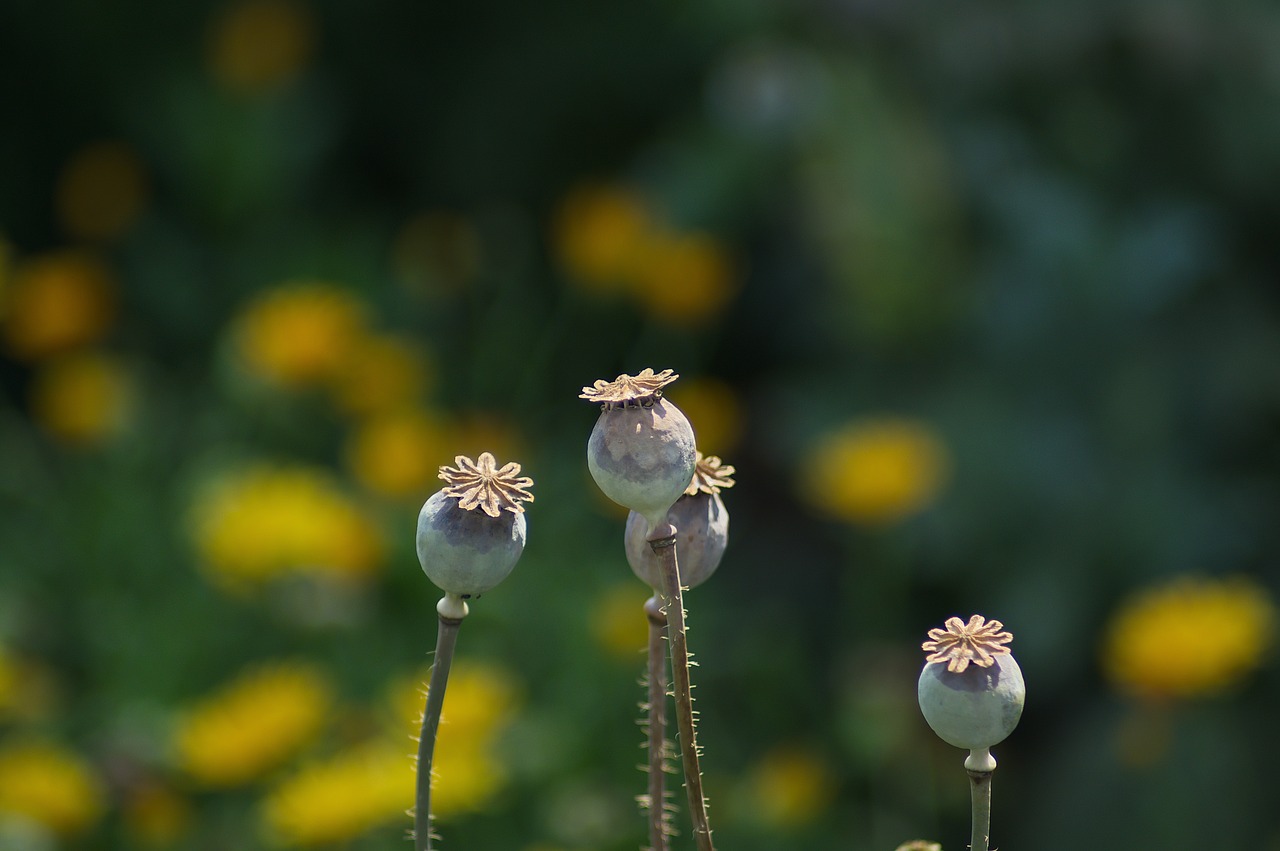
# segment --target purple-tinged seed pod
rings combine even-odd
[[[671,507],[684,491],[693,476],[696,454],[693,430],[687,418],[677,407],[662,397],[662,388],[679,377],[668,369],[656,374],[647,368],[635,376],[621,375],[611,382],[600,380],[592,387],[585,387],[579,397],[602,403],[602,411],[589,438],[587,454],[588,466],[594,480],[607,497],[641,515],[653,526],[660,525]]]
[[[534,484],[529,477],[519,477],[520,465],[512,462],[498,468],[493,454],[484,451],[476,462],[464,456],[456,456],[457,467],[441,467],[440,476],[449,485],[430,497],[420,511],[417,528],[416,547],[422,570],[442,591],[464,599],[476,597],[494,587],[509,575],[523,552],[526,538],[526,522],[523,503],[534,499],[527,489]]]

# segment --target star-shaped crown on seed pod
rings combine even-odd
[[[684,492],[685,495],[693,496],[699,493],[714,494],[723,489],[733,487],[735,483],[732,477],[735,472],[735,467],[723,464],[720,458],[716,456],[705,456],[699,451],[696,455],[695,469],[691,482]]]
[[[456,497],[462,510],[473,510],[478,507],[491,517],[498,518],[504,509],[516,514],[524,513],[525,507],[522,502],[532,502],[535,498],[526,490],[534,485],[533,480],[527,476],[519,477],[521,465],[512,461],[498,469],[495,458],[490,452],[483,452],[476,461],[461,455],[455,457],[456,467],[442,466],[438,476],[449,485],[441,491],[448,497]]]
[[[995,656],[1010,653],[1010,648],[1003,646],[1013,640],[1012,632],[1003,631],[1003,623],[997,620],[986,621],[981,615],[972,615],[967,624],[958,617],[951,617],[945,623],[945,628],[935,628],[928,631],[930,640],[922,643],[922,649],[930,652],[925,661],[930,662],[946,663],[948,671],[955,673],[963,673],[971,663],[979,667],[989,667],[995,664]]]
[[[622,374],[612,381],[596,380],[592,387],[583,387],[579,398],[602,403],[604,410],[621,407],[634,407],[661,397],[663,388],[680,377],[669,368],[655,374],[652,368],[646,368],[634,376]]]

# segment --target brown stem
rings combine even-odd
[[[676,550],[676,528],[668,523],[652,525],[647,541],[661,561],[663,580],[663,600],[668,623],[668,641],[671,663],[673,688],[686,789],[688,796],[694,836],[699,851],[714,851],[702,783],[692,701],[685,619]]]
[[[647,723],[648,777],[647,798],[650,851],[667,851],[668,832],[665,783],[667,749],[666,742],[666,700],[667,694],[665,633],[667,626],[667,619],[656,594],[645,603],[644,608],[649,624],[647,672]]]

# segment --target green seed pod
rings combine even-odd
[[[694,477],[688,487],[667,513],[666,521],[677,529],[676,545],[680,561],[681,584],[687,588],[696,587],[712,575],[720,563],[727,544],[729,515],[719,494],[721,489],[733,486],[734,467],[725,465],[715,456],[705,457],[697,453]],[[628,517],[624,540],[627,559],[634,573],[658,592],[662,587],[661,561],[647,541],[651,526],[642,515],[632,511]]]
[[[584,387],[580,398],[602,402],[602,411],[588,440],[587,461],[592,477],[607,497],[639,514],[655,527],[663,522],[667,512],[684,491],[693,476],[696,454],[693,430],[687,418],[677,407],[663,399],[661,388],[678,378],[670,369],[657,374],[646,368],[636,376],[620,375],[613,382],[597,381],[593,388]]]
[[[534,483],[527,477],[517,477],[521,465],[510,463],[498,469],[493,455],[485,451],[475,463],[465,456],[456,456],[456,468],[442,467],[439,476],[450,484],[431,496],[420,510],[417,529],[416,548],[423,571],[442,591],[464,599],[476,597],[494,587],[509,575],[522,553],[526,538],[526,522],[523,502],[534,500],[527,490]]]
[[[1025,686],[1021,670],[1005,644],[1012,640],[1012,633],[1002,632],[1003,624],[998,620],[987,621],[975,614],[967,624],[955,617],[948,619],[945,629],[929,630],[930,639],[921,646],[930,653],[918,682],[918,703],[928,724],[941,739],[954,746],[974,750],[985,750],[1004,740],[1015,728],[1022,714],[1025,698]]]

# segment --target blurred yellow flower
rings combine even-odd
[[[237,352],[248,371],[271,381],[291,387],[316,385],[336,380],[366,335],[365,305],[354,293],[336,285],[314,282],[301,282],[283,285],[260,294],[246,306],[233,323],[232,333]]]
[[[133,225],[144,205],[146,188],[142,165],[130,147],[120,142],[104,141],[91,144],[77,152],[65,166],[58,179],[55,201],[58,217],[64,229],[73,237],[86,240],[106,240],[120,236]]]
[[[127,370],[116,358],[103,353],[86,351],[57,358],[44,363],[34,375],[31,390],[31,412],[34,421],[49,434],[65,443],[83,445],[96,443],[119,432],[126,424],[133,407],[134,384]]]
[[[267,796],[262,809],[262,817],[274,839],[288,846],[308,846],[344,842],[397,819],[408,829],[412,824],[406,812],[414,806],[415,776],[409,741],[393,742],[376,739],[341,752],[326,761],[309,764],[276,786]]]
[[[458,813],[476,811],[485,805],[506,783],[507,775],[503,763],[493,754],[496,737],[511,720],[518,705],[517,688],[509,672],[493,665],[462,662],[453,667],[450,674],[433,761],[431,810],[433,817],[446,818]],[[403,725],[401,735],[418,736],[426,691],[422,683],[430,679],[428,670],[423,676],[393,685],[390,696],[392,711]]]
[[[79,756],[59,745],[41,741],[7,742],[0,750],[0,816],[12,815],[31,820],[58,835],[66,837],[82,833],[98,820],[104,810],[104,795],[100,781],[89,765]]]
[[[587,289],[604,292],[621,291],[634,279],[653,225],[646,203],[638,193],[621,186],[594,185],[576,188],[562,202],[555,217],[553,239],[556,254],[573,282]]]
[[[208,63],[214,78],[228,89],[251,94],[268,91],[293,80],[304,68],[314,51],[315,25],[311,11],[304,4],[290,0],[241,0],[223,8],[211,25],[207,46]]]
[[[9,351],[20,360],[35,360],[95,342],[102,337],[114,319],[114,282],[105,264],[93,254],[69,249],[32,258],[19,265],[14,271],[0,330]]]
[[[371,492],[391,498],[413,498],[421,502],[438,488],[437,475],[441,465],[452,462],[456,448],[450,440],[448,428],[424,411],[402,411],[373,417],[359,425],[349,438],[346,450],[346,461],[355,478]]]
[[[667,392],[667,396],[683,411],[693,427],[699,450],[711,455],[729,455],[741,442],[744,421],[743,406],[737,394],[729,384],[718,378],[704,376],[683,379]]]
[[[246,672],[182,713],[176,724],[173,741],[180,768],[203,785],[214,788],[236,787],[257,780],[295,755],[319,733],[329,716],[333,700],[330,684],[317,668],[302,663],[278,662],[259,666]]]
[[[143,847],[161,847],[172,846],[186,831],[192,822],[193,814],[190,802],[170,787],[155,782],[147,783],[129,791],[122,804],[123,823],[130,837]]]
[[[649,236],[636,268],[631,290],[641,306],[660,320],[676,324],[696,324],[704,322],[721,312],[737,292],[737,284],[728,254],[723,245],[708,234],[658,232]]]
[[[749,770],[745,778],[746,801],[754,818],[764,825],[781,829],[798,827],[811,823],[827,809],[835,797],[835,780],[828,766],[818,755],[807,749],[793,746],[780,746],[767,753]]]
[[[389,335],[375,335],[371,334],[354,345],[334,376],[333,392],[335,403],[340,410],[352,415],[369,415],[403,409],[419,402],[429,382],[430,364],[425,351],[411,341]]]
[[[606,590],[590,607],[590,630],[597,643],[610,655],[622,661],[639,664],[644,650],[648,645],[648,620],[643,608],[646,601],[652,594],[651,590],[639,583],[629,582],[617,584]]]
[[[247,589],[291,572],[345,579],[361,579],[378,570],[383,549],[378,530],[370,518],[344,493],[326,470],[301,466],[272,466],[263,464],[232,473],[210,483],[197,498],[192,509],[193,535],[210,577],[231,590]]]
[[[945,480],[949,464],[945,446],[935,432],[924,423],[906,419],[884,418],[855,421],[824,437],[811,446],[802,462],[800,485],[803,496],[815,507],[836,518],[861,524],[887,524],[900,520],[925,508],[935,499]]]
[[[1145,699],[1184,698],[1222,692],[1259,665],[1270,646],[1275,628],[1276,608],[1267,591],[1252,578],[1241,576],[1219,579],[1184,576],[1158,587],[1147,589],[1124,604],[1112,617],[1103,641],[1102,664],[1107,677],[1122,690]]]

